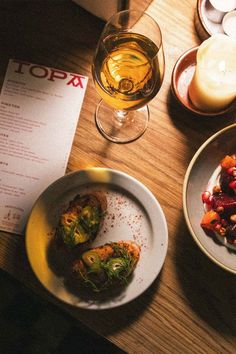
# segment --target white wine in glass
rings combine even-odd
[[[163,80],[164,72],[164,56],[160,29],[156,22],[148,15],[132,10],[126,10],[116,14],[109,20],[104,29],[101,36],[95,53],[92,70],[95,86],[102,99],[97,107],[95,117],[97,126],[101,133],[108,139],[114,142],[121,143],[125,143],[133,141],[140,137],[145,131],[147,127],[149,119],[149,110],[146,104],[156,95],[160,88]]]

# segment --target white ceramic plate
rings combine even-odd
[[[183,208],[186,222],[190,232],[201,250],[214,262],[219,266],[232,273],[236,274],[236,252],[218,240],[211,237],[207,236],[205,232],[200,225],[200,223],[204,213],[204,206],[202,202],[201,196],[204,191],[208,189],[209,183],[210,180],[217,181],[217,174],[219,163],[227,154],[230,155],[236,152],[236,124],[233,124],[221,130],[209,138],[197,151],[189,164],[185,177],[183,189]]]
[[[96,309],[106,309],[122,305],[134,299],[145,291],[155,279],[160,272],[166,256],[168,241],[168,235],[167,226],[164,214],[158,202],[152,193],[141,183],[127,174],[115,170],[100,168],[93,168],[68,174],[56,181],[43,192],[34,206],[28,221],[26,232],[26,247],[28,258],[34,273],[47,290],[60,299],[70,304],[81,308]],[[124,240],[135,240],[141,247],[140,259],[130,282],[118,293],[97,294],[89,296],[76,291],[70,287],[64,274],[59,270],[63,268],[63,257],[56,255],[57,250],[53,245],[53,234],[58,222],[60,214],[68,205],[69,201],[73,199],[75,195],[84,193],[90,190],[101,190],[105,192],[108,202],[108,207],[103,226],[93,244],[94,247],[113,241]]]

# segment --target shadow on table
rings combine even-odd
[[[92,59],[92,54],[104,25],[104,22],[89,13],[77,5],[69,1],[52,1],[48,0],[42,1],[6,1],[0,2],[0,30],[3,34],[0,39],[1,60],[0,61],[0,80],[2,83],[4,77],[8,61],[11,58],[34,63],[40,65],[50,66],[59,69],[87,74],[90,69],[90,63]]]
[[[216,329],[222,337],[222,333],[231,336],[236,336],[236,304],[235,300],[236,296],[236,283],[235,275],[231,274],[219,267],[207,258],[196,245],[187,229],[183,216],[179,223],[179,228],[178,228],[174,258],[176,265],[176,270],[180,283],[191,308],[200,317],[212,327]]]
[[[228,113],[222,116],[212,117],[202,117],[198,115],[194,114],[183,107],[177,101],[173,95],[170,88],[168,93],[167,102],[168,112],[174,126],[186,136],[186,139],[191,139],[191,143],[189,147],[190,158],[204,141],[212,135],[218,131],[231,124],[235,123],[236,119],[236,112]]]

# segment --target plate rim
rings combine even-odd
[[[31,268],[35,276],[42,286],[52,295],[57,299],[71,306],[78,308],[92,310],[103,310],[115,308],[126,304],[134,300],[147,290],[153,283],[160,273],[162,269],[167,255],[168,247],[168,226],[166,218],[163,210],[158,200],[155,196],[150,190],[147,186],[137,179],[129,174],[116,169],[109,168],[103,167],[90,167],[70,172],[64,175],[57,179],[45,188],[39,196],[33,205],[28,218],[25,231],[25,242],[26,254]],[[78,304],[74,304],[70,301],[59,297],[47,286],[43,283],[38,275],[36,270],[32,263],[30,254],[29,249],[29,240],[28,231],[31,220],[32,214],[34,209],[37,205],[40,200],[56,185],[61,181],[73,175],[79,175],[93,170],[99,170],[111,173],[114,176],[120,176],[133,182],[153,199],[157,207],[161,217],[163,223],[164,233],[164,241],[162,247],[162,259],[158,270],[155,270],[154,275],[152,279],[147,286],[140,292],[136,295],[124,302],[113,303],[112,306],[104,306],[93,307],[80,306],[78,302]],[[120,186],[113,182],[104,182],[97,180],[88,181],[88,183],[98,183],[115,185]],[[123,189],[132,194],[128,189],[121,186]]]
[[[236,269],[234,270],[224,264],[218,260],[211,254],[208,251],[202,244],[196,235],[192,227],[189,216],[187,208],[187,189],[191,172],[192,169],[196,161],[200,155],[207,145],[213,141],[218,137],[223,134],[227,131],[236,128],[236,123],[235,123],[223,128],[212,135],[199,147],[191,159],[185,174],[183,185],[183,195],[182,199],[183,203],[183,210],[186,223],[190,233],[196,243],[203,252],[204,253],[216,264],[225,270],[233,274],[236,274]]]

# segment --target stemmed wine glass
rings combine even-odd
[[[149,110],[147,104],[158,92],[162,84],[164,73],[164,55],[161,31],[158,25],[150,15],[134,10],[126,10],[114,14],[105,26],[98,43],[94,57],[92,68],[93,79],[97,90],[102,99],[99,103],[96,109],[95,118],[97,126],[104,137],[113,142],[120,143],[125,143],[133,141],[140,137],[145,131],[147,127],[149,119]]]

